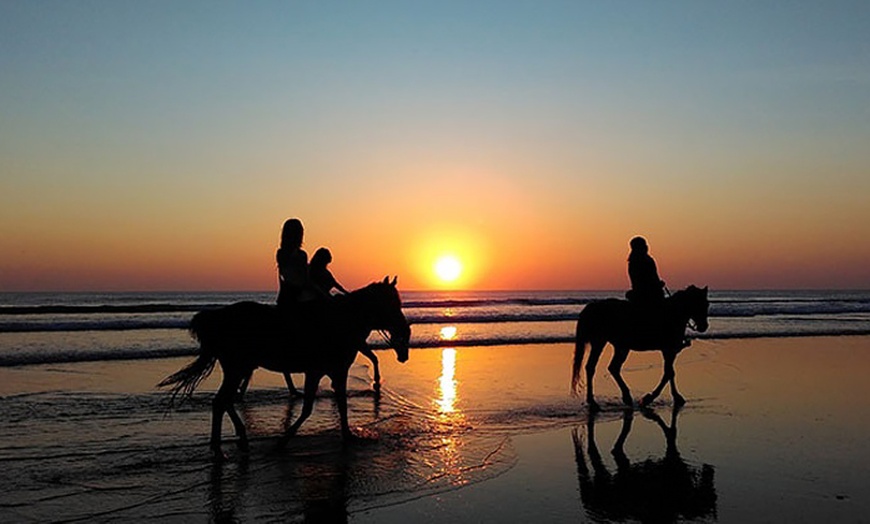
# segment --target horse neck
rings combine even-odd
[[[356,327],[370,331],[374,330],[374,319],[372,313],[372,291],[367,287],[352,292],[346,295],[341,296],[340,308],[347,321],[351,323]]]
[[[690,317],[688,302],[688,298],[689,298],[684,290],[681,290],[674,293],[668,300],[671,306],[671,309],[676,319],[685,324],[688,324]]]

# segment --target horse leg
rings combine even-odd
[[[297,431],[302,424],[311,414],[313,410],[313,406],[320,379],[322,375],[308,371],[305,375],[304,392],[304,401],[302,410],[299,417],[288,429],[279,442],[279,446],[284,446]]]
[[[670,376],[669,382],[674,403],[674,408],[679,408],[686,404],[686,400],[677,390],[675,382],[675,361],[679,351],[674,351],[668,360],[666,357],[665,363],[666,371]]]
[[[349,427],[347,409],[347,369],[342,373],[337,376],[332,378],[332,386],[335,393],[335,398],[340,418],[340,423],[343,440],[347,442],[354,437]]]
[[[243,378],[237,392],[236,398],[241,401],[245,394],[249,386],[253,373],[253,369],[250,374]]]
[[[660,382],[654,390],[643,397],[641,405],[645,407],[652,403],[660,394],[666,384],[671,381],[672,387],[672,392],[675,393],[674,398],[675,405],[683,405],[685,401],[674,388],[673,383],[673,379],[675,374],[674,369],[674,363],[676,356],[676,352],[670,351],[662,351],[664,362],[663,375]]]
[[[675,370],[674,366],[676,355],[671,363],[671,377],[669,382],[674,403],[674,408],[679,408],[685,405],[686,401],[684,397],[677,391],[675,383]]]
[[[676,433],[677,429],[676,424],[676,415],[679,410],[680,409],[675,407],[672,411],[671,422],[670,428],[660,416],[651,409],[644,409],[642,413],[644,417],[655,422],[661,430],[666,440],[666,456],[673,456],[677,453],[676,444]]]
[[[623,378],[621,376],[621,368],[627,358],[629,350],[627,348],[614,346],[614,355],[608,367],[608,370],[616,381],[621,391],[623,403],[630,407],[633,407],[633,400],[629,389]]]
[[[233,400],[238,391],[239,386],[244,377],[234,373],[225,373],[222,383],[212,402],[212,428],[210,446],[213,452],[217,455],[222,456],[220,446],[221,442],[222,424],[222,419],[225,412],[229,415],[239,438],[239,443],[240,447],[247,448],[247,440],[245,428],[243,423],[233,406]]]
[[[596,412],[592,412],[588,415],[586,424],[588,441],[587,446],[587,453],[595,475],[596,476],[608,475],[608,472],[597,446],[594,429],[596,420]]]
[[[361,353],[369,359],[373,365],[374,369],[374,382],[373,386],[376,392],[380,390],[380,376],[378,359],[370,347],[367,345],[360,349],[360,353]]]
[[[590,344],[590,353],[585,367],[586,375],[587,403],[589,411],[593,413],[600,411],[600,407],[594,399],[593,386],[593,380],[597,364],[606,343],[598,341],[592,341]]]
[[[619,470],[626,471],[630,470],[630,462],[624,450],[624,445],[632,428],[633,414],[634,414],[633,410],[623,410],[623,421],[621,431],[617,438],[611,451],[611,455],[613,456]]]
[[[233,425],[239,440],[238,441],[237,446],[243,451],[249,451],[249,446],[246,431],[244,423],[234,407],[234,397],[230,396],[225,410]],[[236,387],[234,386],[231,391],[237,391]]]
[[[283,376],[289,392],[292,397],[297,397],[301,396],[294,383],[290,372],[283,372]]]

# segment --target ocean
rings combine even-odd
[[[130,359],[148,359],[192,355],[197,346],[187,332],[188,321],[197,311],[246,300],[268,303],[275,301],[273,292],[161,292],[157,293],[0,293],[0,366]],[[623,296],[621,291],[495,291],[491,292],[407,291],[402,293],[404,311],[412,326],[412,348],[564,343],[573,341],[577,314],[592,300]],[[863,335],[870,334],[870,291],[714,291],[710,292],[710,330],[706,333],[689,335],[705,339]],[[384,343],[374,335],[369,341],[379,348]]]
[[[677,410],[667,389],[649,410],[625,410],[616,384],[601,361],[594,392],[604,411],[590,414],[583,399],[570,396],[571,347],[577,314],[592,300],[622,295],[619,291],[455,292],[403,292],[404,310],[413,324],[411,359],[400,364],[391,352],[380,352],[382,388],[372,388],[372,365],[361,356],[349,370],[349,423],[360,441],[348,447],[342,443],[328,379],[318,392],[313,413],[284,450],[275,449],[276,440],[300,413],[301,402],[289,397],[281,374],[260,371],[238,405],[252,444],[249,453],[237,449],[231,423],[223,424],[225,461],[213,461],[208,445],[212,400],[223,374],[217,369],[184,405],[169,412],[169,396],[155,384],[188,363],[197,346],[185,329],[195,311],[243,300],[273,301],[274,293],[138,293],[0,294],[0,465],[0,522],[392,522],[579,522],[638,521],[749,522],[762,520],[859,522],[869,514],[870,456],[866,443],[869,417],[866,374],[870,345],[870,335],[870,292],[818,291],[711,291],[710,329],[678,358],[676,382],[689,403]],[[656,386],[663,374],[660,354],[634,351],[622,372],[636,400]],[[624,456],[607,452],[618,442],[624,443]]]

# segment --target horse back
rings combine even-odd
[[[631,314],[631,304],[626,300],[611,298],[598,300],[593,301],[586,305],[580,313],[578,318],[580,322],[588,325],[608,323],[615,319],[627,319]]]
[[[275,371],[300,372],[314,370],[330,371],[335,366],[350,365],[358,348],[364,346],[367,334],[353,326],[352,319],[343,307],[335,307],[329,303],[319,304],[312,303],[307,307],[289,311],[281,311],[276,306],[247,301],[196,313],[191,322],[190,331],[206,351],[214,352],[220,358],[222,365],[262,367]]]
[[[634,304],[626,300],[612,298],[590,302],[580,313],[577,326],[577,341],[595,341],[606,342],[640,351],[660,349],[664,347],[677,346],[682,343],[682,329],[673,330],[669,310],[670,304],[666,301],[657,307]]]
[[[213,309],[209,309],[198,312],[191,320],[190,331],[193,336],[202,343],[214,342],[231,339],[240,336],[249,336],[253,333],[271,333],[276,330],[278,323],[278,312],[277,307],[250,301],[244,301]]]

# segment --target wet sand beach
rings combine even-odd
[[[866,445],[870,415],[870,337],[809,337],[697,341],[677,359],[677,383],[689,403],[675,413],[668,389],[650,410],[624,410],[606,365],[611,349],[606,349],[595,380],[596,395],[605,410],[590,418],[581,399],[569,397],[571,344],[415,349],[407,363],[398,364],[392,351],[378,351],[384,383],[380,396],[371,391],[368,361],[359,357],[351,375],[350,421],[361,441],[343,448],[328,383],[324,382],[313,416],[284,450],[274,447],[288,416],[296,417],[302,403],[290,403],[280,375],[258,371],[241,409],[253,440],[250,453],[237,451],[229,423],[224,424],[226,462],[213,462],[207,446],[211,395],[220,380],[218,370],[183,408],[167,415],[166,396],[153,385],[189,361],[185,358],[10,367],[0,369],[0,464],[0,522],[105,522],[153,519],[169,522],[269,522],[332,521],[363,522],[574,522],[581,521],[862,522],[870,515],[870,452]],[[654,387],[662,371],[659,354],[631,353],[623,374],[636,399]]]

